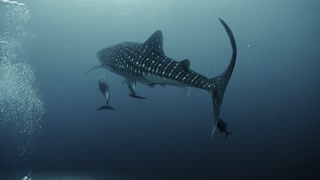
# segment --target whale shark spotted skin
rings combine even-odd
[[[236,60],[237,50],[236,43],[232,32],[228,25],[221,19],[219,19],[227,33],[230,40],[233,52],[232,53],[231,60],[226,70],[222,74],[210,79],[190,69],[190,61],[187,59],[181,61],[177,61],[165,55],[163,48],[163,39],[162,32],[159,30],[155,31],[144,43],[130,42],[125,42],[99,50],[96,55],[102,65],[91,68],[88,72],[95,69],[105,68],[116,74],[117,74],[125,78],[128,83],[135,84],[136,81],[154,88],[155,85],[170,85],[182,87],[191,87],[203,89],[211,93],[213,104],[213,113],[212,136],[216,128],[219,117],[221,106],[223,101],[224,93],[234,68]],[[132,94],[136,95],[135,89],[128,85]]]

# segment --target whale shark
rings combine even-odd
[[[211,96],[213,104],[213,119],[211,136],[212,137],[218,122],[224,95],[227,86],[232,74],[236,62],[237,50],[236,42],[233,34],[226,22],[219,18],[219,19],[227,34],[231,43],[232,51],[231,59],[226,69],[219,75],[212,78],[208,78],[190,68],[190,63],[189,59],[177,61],[167,56],[166,55],[163,49],[163,36],[160,30],[155,31],[144,43],[132,42],[124,42],[99,50],[96,55],[101,64],[90,69],[87,74],[93,70],[98,69],[107,69],[112,72],[123,77],[129,88],[132,96],[141,97],[137,95],[134,87],[137,81],[150,87],[158,85],[164,86],[169,85],[181,87],[190,87],[202,89],[208,91]]]

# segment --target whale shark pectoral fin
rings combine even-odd
[[[144,97],[138,96],[136,93],[136,81],[132,80],[126,78],[125,81],[130,91],[130,92],[129,96],[132,97],[140,99],[147,99]]]
[[[135,81],[125,78],[124,81],[129,89],[131,94],[135,95],[136,93],[135,84],[136,86]]]

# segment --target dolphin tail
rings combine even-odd
[[[106,109],[115,110],[112,106],[106,105],[104,105],[100,107],[95,111],[104,110],[102,109],[108,110]]]
[[[233,132],[226,132],[225,141],[227,138],[227,137]]]
[[[219,118],[221,107],[222,104],[225,91],[231,76],[236,62],[237,50],[236,42],[235,41],[234,36],[230,28],[223,20],[219,18],[219,19],[223,26],[228,36],[229,37],[233,52],[232,53],[231,60],[226,70],[221,74],[213,78],[208,80],[211,85],[209,89],[208,89],[210,92],[212,97],[213,107],[213,118],[214,118],[212,126],[212,137],[216,128]]]

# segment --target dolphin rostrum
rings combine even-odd
[[[88,72],[95,69],[105,68],[116,74],[117,74],[125,78],[131,85],[128,86],[133,96],[136,96],[135,91],[131,91],[132,83],[139,82],[153,88],[156,85],[170,85],[182,87],[191,87],[203,89],[210,92],[213,104],[213,113],[212,136],[216,128],[219,118],[222,103],[226,87],[232,74],[236,61],[237,49],[235,40],[232,32],[228,25],[223,20],[219,18],[230,40],[232,49],[233,50],[230,63],[223,73],[213,78],[208,78],[190,69],[190,61],[186,59],[179,62],[165,55],[163,48],[163,39],[162,32],[159,30],[155,31],[144,43],[130,42],[125,42],[99,50],[96,55],[102,65],[91,68]]]

